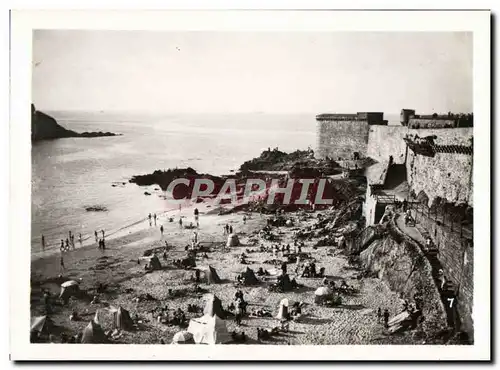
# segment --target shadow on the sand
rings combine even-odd
[[[263,320],[270,321],[268,320],[278,321],[276,318],[268,316],[257,317],[255,316],[252,316],[248,317],[243,318],[248,322],[250,322],[256,320]],[[251,327],[253,325],[246,325],[247,326]],[[242,325],[245,326],[246,322]]]
[[[261,344],[270,344],[281,343],[285,343],[287,342],[287,338],[283,336],[283,337],[280,338],[279,336],[271,336],[271,337],[265,340],[262,340],[258,343]]]
[[[296,322],[300,324],[319,325],[331,322],[332,321],[331,319],[327,319],[317,318],[309,316],[305,316],[307,317],[301,317],[299,321]]]
[[[237,342],[233,341],[226,344],[233,345],[256,345],[263,344],[262,342],[258,341],[255,339],[247,337],[245,342]]]
[[[212,283],[210,284],[206,282],[203,282],[203,284],[207,286],[216,285],[226,284],[234,282],[234,280],[225,278],[223,280],[222,277],[218,283]]]
[[[335,275],[325,275],[325,279],[326,278],[329,280],[346,280],[346,277]]]
[[[357,304],[359,305],[353,304],[343,304],[335,306],[335,308],[345,309],[352,310],[360,310],[366,308],[364,305]]]
[[[289,330],[283,334],[288,334],[292,335],[297,334],[305,334],[305,332],[294,330]]]

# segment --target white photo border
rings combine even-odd
[[[10,351],[12,360],[118,360],[122,361],[143,360],[248,360],[252,361],[273,360],[303,361],[360,360],[395,360],[402,361],[425,360],[489,360],[491,355],[490,278],[490,126],[490,32],[491,16],[489,11],[263,11],[232,11],[214,10],[210,11],[72,10],[20,10],[11,12],[10,156],[9,264],[10,268]],[[31,230],[31,164],[30,117],[32,58],[32,32],[36,29],[76,29],[182,31],[257,31],[312,32],[382,31],[399,32],[454,32],[461,31],[473,33],[473,98],[475,122],[474,133],[476,145],[474,156],[474,214],[476,221],[474,230],[474,283],[474,345],[467,346],[439,345],[386,346],[376,345],[291,346],[253,345],[180,346],[162,345],[91,345],[29,344],[30,304],[30,233],[25,231]]]

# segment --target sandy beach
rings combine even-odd
[[[272,311],[273,317],[244,317],[242,326],[238,327],[232,319],[225,320],[229,330],[244,331],[248,337],[247,344],[356,344],[387,343],[397,341],[414,343],[410,336],[394,338],[386,335],[384,327],[377,319],[377,308],[390,308],[392,317],[401,306],[399,296],[390,290],[386,283],[376,278],[361,277],[362,270],[349,264],[347,257],[329,247],[313,247],[317,239],[308,240],[301,252],[309,253],[316,259],[318,268],[324,266],[326,277],[339,283],[343,279],[359,293],[343,296],[342,304],[336,308],[314,305],[314,291],[323,284],[321,278],[295,278],[302,287],[286,293],[269,292],[268,287],[273,281],[273,277],[264,277],[259,285],[236,288],[234,278],[248,266],[256,272],[260,266],[269,271],[279,266],[263,263],[273,259],[272,253],[259,251],[259,247],[276,244],[259,238],[257,234],[266,224],[267,215],[247,214],[247,221],[243,223],[243,213],[220,215],[200,212],[199,242],[210,249],[206,258],[198,254],[196,264],[200,270],[213,266],[222,280],[220,284],[199,284],[204,293],[192,293],[194,283],[190,280],[194,271],[178,269],[172,265],[173,260],[183,258],[186,254],[184,249],[191,241],[193,230],[178,227],[178,215],[169,223],[166,215],[159,216],[156,228],[146,221],[124,235],[108,240],[105,251],[99,250],[96,245],[79,248],[64,254],[65,271],[61,271],[59,254],[32,261],[32,289],[31,294],[32,316],[45,315],[42,289],[49,289],[54,297],[58,296],[60,282],[72,279],[79,281],[81,289],[87,290],[97,287],[99,283],[107,285],[106,292],[99,294],[99,303],[90,305],[86,300],[72,299],[68,306],[55,306],[51,317],[60,332],[74,335],[83,330],[99,308],[99,321],[105,330],[113,329],[112,318],[106,307],[123,307],[140,318],[141,323],[137,331],[123,332],[114,343],[170,343],[173,336],[181,328],[160,323],[149,313],[153,308],[167,305],[170,311],[180,308],[185,312],[189,303],[203,308],[206,293],[212,293],[221,299],[225,308],[232,302],[237,289],[241,289],[249,305],[248,312],[260,307]],[[257,328],[271,328],[280,324],[276,318],[279,302],[286,297],[292,302],[304,302],[303,317],[297,322],[291,321],[289,331],[266,341],[257,341]],[[308,214],[307,219],[299,220],[298,213],[290,213],[286,216],[295,221],[293,227],[274,227],[273,232],[279,236],[281,245],[292,243],[293,231],[308,228],[318,221],[317,212]],[[160,257],[164,269],[147,273],[144,269],[145,261],[137,262],[146,249],[164,246],[166,240],[171,247],[166,262]],[[226,237],[222,231],[225,224],[232,225],[241,242],[240,246],[225,250]],[[169,297],[168,289],[191,291],[184,296],[176,298]],[[134,302],[134,298],[148,293],[157,300]],[[69,317],[74,310],[80,314],[81,321],[70,321]],[[185,223],[192,219],[190,208],[183,211]],[[239,257],[245,251],[248,265],[240,264]],[[295,264],[288,264],[290,277],[294,277]],[[165,229],[163,239],[158,228],[161,223]],[[203,315],[189,313],[187,319]]]

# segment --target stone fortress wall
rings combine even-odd
[[[378,162],[375,167],[385,167],[386,173],[390,162],[396,165],[404,165],[406,169],[406,179],[410,192],[416,195],[424,193],[428,200],[428,207],[438,200],[457,205],[466,205],[473,208],[473,134],[472,115],[416,116],[414,110],[405,109],[401,111],[401,126],[389,126],[380,116],[375,120],[361,119],[359,113],[354,115],[339,115],[329,114],[317,116],[318,135],[316,153],[319,158],[352,158],[353,156],[368,157]],[[473,305],[473,251],[471,235],[466,236],[431,217],[420,216],[419,224],[438,247],[440,260],[446,277],[452,280],[457,288],[458,308],[463,330],[473,333],[472,311]],[[377,202],[368,185],[364,208],[368,226],[377,221],[372,217],[377,207]],[[432,155],[424,155],[411,149],[407,141],[417,143],[432,143],[423,149],[433,148]],[[370,186],[370,178],[366,178]]]

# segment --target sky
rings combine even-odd
[[[472,112],[472,33],[380,32],[196,32],[36,30],[33,35],[33,54],[32,99],[38,110],[133,111],[160,113],[309,113],[375,111],[397,113],[403,108],[416,109],[417,113]]]

